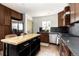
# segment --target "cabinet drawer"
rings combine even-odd
[[[26,56],[29,55],[30,55],[30,46],[28,44],[28,43],[24,45],[23,49],[22,49],[17,53],[21,56],[25,56],[26,54]]]
[[[40,40],[38,39],[33,39],[31,43],[31,50],[35,49],[38,45],[39,43],[40,45]]]
[[[30,41],[26,41],[28,42],[25,42],[17,46],[17,50],[19,51],[23,50],[28,47],[30,47]]]

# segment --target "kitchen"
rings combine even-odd
[[[78,28],[79,30],[79,18],[78,20],[79,13],[78,6],[79,8],[79,3],[62,3],[56,4],[58,3],[52,4],[16,4],[16,8],[15,5],[15,3],[11,4],[7,3],[1,3],[0,6],[0,33],[1,31],[0,36],[0,47],[2,48],[0,48],[2,56],[43,56],[41,55],[48,56],[78,56],[79,54],[78,41],[79,41],[78,37],[79,39],[79,33],[77,32],[79,32]],[[31,14],[31,16],[28,15]],[[26,12],[27,11],[29,12]]]

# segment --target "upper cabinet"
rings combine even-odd
[[[16,20],[22,20],[22,14],[11,9],[1,4],[0,5],[0,25],[11,25],[11,18],[15,19]]]
[[[66,25],[64,23],[64,13],[66,12],[62,11],[58,13],[58,27]]]
[[[10,19],[11,21],[10,13],[10,9],[0,4],[0,25],[10,25]]]
[[[79,21],[79,3],[75,3],[75,9],[74,7],[75,11],[75,21]]]
[[[73,23],[79,21],[79,3],[70,3],[71,15],[70,13],[71,19],[71,23]]]
[[[58,15],[58,24],[59,28],[61,26],[66,26],[70,24],[70,7],[68,6],[66,6],[63,11],[59,12]]]
[[[13,10],[11,10],[11,17],[18,20],[22,20],[22,14],[17,12]]]
[[[69,25],[70,23],[70,14],[66,14],[65,17],[65,25]]]
[[[11,25],[11,16],[10,9],[6,7],[4,9],[4,14],[5,14],[4,18],[5,18],[4,24],[7,25]]]
[[[0,4],[0,25],[4,25],[4,18],[5,20],[4,16],[5,14],[4,13],[4,9],[3,5]]]
[[[75,3],[70,3],[70,19],[71,17],[70,23],[76,22],[75,21],[75,14],[76,16],[75,9]]]
[[[64,9],[65,13],[64,14],[64,18],[65,20],[64,19],[65,25],[66,26],[70,24],[70,6],[66,6]]]

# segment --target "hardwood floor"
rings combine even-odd
[[[39,52],[39,54],[38,52],[36,56],[61,56],[59,54],[58,47],[56,45],[50,44],[48,45],[50,46],[41,46],[41,48]]]
[[[3,56],[3,51],[0,51],[0,56]]]

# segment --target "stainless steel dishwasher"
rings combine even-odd
[[[49,35],[49,43],[53,43],[58,45],[60,42],[61,36],[63,36],[59,33],[53,33],[55,34],[52,33],[50,34]]]

